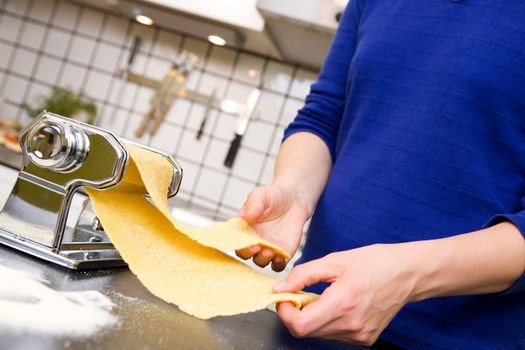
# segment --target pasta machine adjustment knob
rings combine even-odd
[[[55,121],[47,121],[34,125],[29,132],[26,145],[27,149],[27,153],[31,161],[39,167],[46,168],[59,172],[72,172],[81,166],[89,150],[89,141],[86,135],[81,131],[68,124]]]

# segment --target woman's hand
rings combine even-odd
[[[286,302],[278,304],[278,315],[293,335],[297,337],[316,337],[368,346],[372,345],[399,310],[409,301],[417,279],[411,268],[412,262],[407,259],[406,249],[403,244],[393,244],[389,245],[374,245],[352,250],[330,254],[323,258],[296,266],[284,281],[274,287],[274,292],[292,292],[301,290],[305,287],[320,282],[332,283],[322,294],[319,300],[306,306],[300,311],[292,303]]]
[[[512,286],[525,270],[525,241],[519,229],[511,223],[504,222],[482,230],[440,239],[394,244],[379,244],[331,254],[319,259],[295,267],[283,283],[274,286],[274,292],[290,292],[302,290],[306,286],[321,282],[332,283],[321,295],[319,300],[299,310],[290,303],[281,303],[278,308],[279,315],[292,334],[299,337],[317,337],[366,345],[372,345],[392,319],[406,303],[442,296],[494,293],[503,291]]]
[[[283,187],[272,185],[265,187],[260,187],[253,190],[249,195],[238,215],[246,220],[255,230],[261,237],[275,244],[283,249],[292,257],[299,246],[304,226],[310,215],[305,205],[288,190]],[[253,257],[253,261],[262,268],[272,262],[272,269],[276,271],[281,271],[285,268],[287,263],[283,257],[279,255],[275,255],[271,249],[257,245],[236,251],[237,255],[244,259],[249,259]]]

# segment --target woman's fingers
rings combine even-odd
[[[305,287],[320,282],[328,282],[334,280],[335,269],[331,268],[329,263],[324,259],[318,259],[297,266],[292,269],[285,280],[273,287],[273,291],[277,293],[286,292],[294,292],[302,290]]]
[[[274,253],[273,252],[270,248],[262,247],[262,249],[254,256],[253,260],[255,264],[261,267],[265,267],[267,265],[272,261],[274,257]]]
[[[271,249],[263,247],[259,245],[254,245],[249,247],[241,249],[236,251],[236,255],[245,260],[247,260],[253,257],[256,264],[261,267],[265,267],[267,265],[271,262],[272,269],[277,272],[283,271],[287,263],[284,257],[273,253]]]
[[[275,255],[272,261],[272,265],[271,263],[272,270],[277,271],[275,272],[280,272],[284,270],[287,264],[287,262],[285,258],[279,255]]]
[[[300,336],[294,333],[292,325],[294,320],[298,318],[300,314],[300,310],[294,306],[294,304],[290,302],[282,302],[277,304],[276,308],[279,316],[284,325],[285,325],[294,336]]]
[[[333,322],[339,318],[339,312],[337,312],[345,296],[343,288],[339,287],[334,283],[324,291],[319,300],[307,305],[301,310],[297,309],[291,302],[283,303],[277,309],[280,318],[293,335],[297,337],[302,337],[323,336],[327,334],[331,334],[338,330]]]
[[[268,207],[270,202],[269,195],[266,190],[262,188],[258,188],[250,192],[243,206],[239,212],[238,215],[243,218],[249,223],[254,223],[258,222],[263,219],[265,211]]]
[[[261,248],[261,246],[257,244],[249,247],[237,250],[236,251],[236,255],[245,260],[252,258],[255,255],[260,252]]]

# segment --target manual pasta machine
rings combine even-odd
[[[84,197],[77,217],[71,214],[73,198],[81,193],[83,187],[87,187],[102,190],[116,186],[123,181],[125,171],[130,162],[130,156],[122,141],[112,133],[106,130],[44,111],[24,131],[21,136],[21,144],[23,155],[23,162],[15,184],[0,214],[0,243],[64,267],[78,270],[122,266],[126,265],[114,247],[91,208],[89,198]],[[141,145],[137,145],[159,154],[166,158],[173,166],[173,176],[168,195],[172,198],[178,191],[182,178],[182,169],[172,157],[165,153]]]

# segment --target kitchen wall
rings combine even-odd
[[[53,85],[66,86],[83,90],[98,106],[97,124],[122,136],[168,152],[180,162],[184,170],[184,178],[180,193],[177,197],[213,210],[218,217],[234,214],[252,187],[269,183],[283,130],[301,106],[316,73],[299,67],[246,52],[216,46],[180,33],[144,26],[128,19],[108,14],[67,1],[51,0],[0,0],[0,95],[5,95],[1,118],[17,118],[26,124],[30,119],[20,107],[23,102],[36,104],[38,96],[47,95]],[[205,106],[182,99],[177,100],[156,134],[135,139],[134,132],[149,108],[154,90],[128,82],[121,102],[117,97],[121,82],[114,74],[127,60],[130,45],[135,35],[140,35],[143,41],[132,71],[161,80],[176,54],[186,50],[198,55],[198,61],[187,82],[187,88],[208,94],[214,91],[220,99],[230,99],[243,103],[255,86],[262,85],[263,92],[256,109],[255,119],[250,123],[233,169],[224,168],[223,161],[234,133],[236,119],[235,115],[212,111],[202,138],[197,141],[196,133],[204,115]]]

